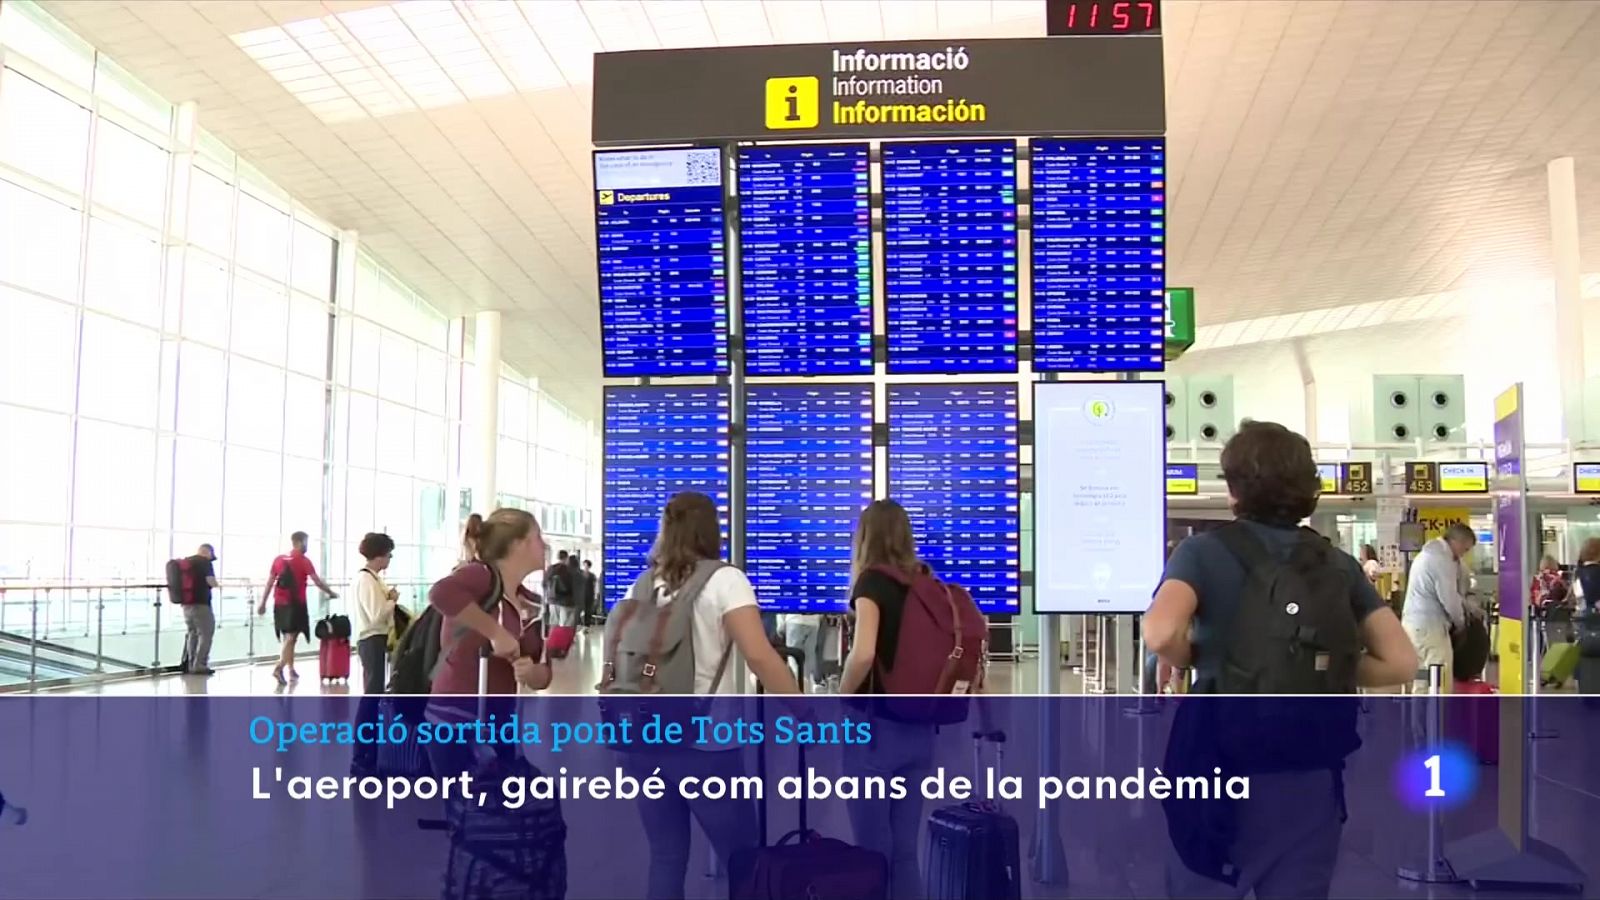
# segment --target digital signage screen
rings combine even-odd
[[[889,496],[907,509],[922,557],[935,568],[936,573],[967,588],[985,613],[1017,613],[1020,600],[1020,523],[1018,425],[1018,390],[1015,384],[891,384],[887,386],[889,438],[887,476]]]
[[[1578,494],[1600,494],[1600,463],[1575,463],[1573,467],[1574,479],[1574,491]]]
[[[1489,475],[1488,462],[1441,463],[1438,466],[1438,489],[1440,493],[1486,493],[1489,488]]]
[[[869,148],[863,144],[778,145],[741,148],[738,156],[741,280],[746,373],[765,376],[855,375],[872,373],[872,265]]]
[[[1015,141],[885,143],[882,147],[886,319],[889,373],[949,374],[969,372],[1014,373],[1018,365],[1018,269]]]
[[[607,387],[604,391],[603,470],[603,553],[605,562],[604,599],[608,608],[623,598],[637,576],[643,572],[667,501],[679,491],[692,490],[707,494],[717,504],[726,540],[731,467],[729,434],[730,402],[727,389],[714,386]]]
[[[1165,467],[1165,490],[1167,494],[1176,495],[1198,495],[1199,491],[1197,464],[1178,464],[1168,463]]]
[[[1480,461],[1450,462],[1413,461],[1406,464],[1405,473],[1406,494],[1454,494],[1487,493],[1489,489],[1489,463]]]
[[[609,377],[711,375],[727,373],[728,308],[722,156],[717,148],[600,151],[594,154],[596,234],[604,375]]]
[[[745,514],[745,568],[764,610],[794,613],[843,612],[849,596],[851,539],[859,513],[872,501],[874,492],[873,385],[869,384],[752,385],[746,393]]]
[[[1164,366],[1165,312],[1165,149],[1161,138],[1073,140],[1039,139],[1031,141],[1030,158],[1033,370],[1040,372],[1127,372],[1160,371]]]
[[[1034,384],[1034,530],[1036,571],[1035,610],[1042,613],[1131,613],[1146,610],[1163,570],[1166,538],[1166,497],[1162,470],[1165,452],[1163,384],[1156,382],[1047,382]]]
[[[1321,483],[1321,493],[1327,495],[1367,495],[1372,493],[1371,462],[1337,462],[1335,463],[1318,463],[1318,470]]]

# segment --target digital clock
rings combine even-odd
[[[1130,35],[1159,34],[1161,29],[1160,0],[1046,0],[1047,34],[1051,36],[1080,35]]]

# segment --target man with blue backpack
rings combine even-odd
[[[1249,776],[1253,782],[1249,800],[1173,801],[1164,804],[1177,861],[1167,872],[1170,896],[1328,896],[1344,821],[1343,760],[1358,748],[1356,689],[1404,684],[1414,676],[1417,655],[1394,613],[1380,600],[1357,561],[1300,524],[1315,511],[1322,483],[1308,441],[1278,424],[1247,421],[1223,449],[1220,465],[1236,520],[1222,528],[1192,536],[1176,546],[1141,628],[1148,645],[1167,665],[1195,668],[1194,694],[1230,695],[1184,701],[1174,721],[1162,773],[1171,778],[1195,775]]]

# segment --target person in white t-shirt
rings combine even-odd
[[[357,723],[376,722],[378,713],[377,697],[384,693],[389,633],[392,627],[398,593],[384,582],[382,574],[391,562],[395,543],[387,534],[367,533],[358,548],[366,563],[357,575],[354,590],[357,648],[363,676],[363,698],[358,706]],[[362,772],[371,770],[376,765],[376,744],[357,744],[352,765],[352,771]]]
[[[746,692],[732,677],[728,654],[736,648],[768,694],[795,694],[800,691],[795,677],[767,638],[754,590],[745,572],[727,565],[713,573],[694,602],[692,628],[695,670],[694,694],[734,695]],[[649,847],[647,898],[687,897],[685,885],[691,847],[690,818],[696,821],[725,865],[734,852],[755,847],[758,834],[755,804],[740,800],[686,799],[673,790],[659,800],[639,799],[638,804]],[[716,507],[708,495],[683,491],[669,500],[650,559],[657,605],[671,603],[702,561],[720,559],[722,537]],[[688,778],[734,778],[744,773],[738,745],[689,746],[677,748],[652,748],[652,752],[627,754],[625,760],[639,778],[654,774],[673,784]],[[737,700],[719,701],[706,713],[718,722],[738,718]]]

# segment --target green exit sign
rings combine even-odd
[[[1167,288],[1165,295],[1165,358],[1170,361],[1178,358],[1194,344],[1195,336],[1194,289],[1185,287]]]

